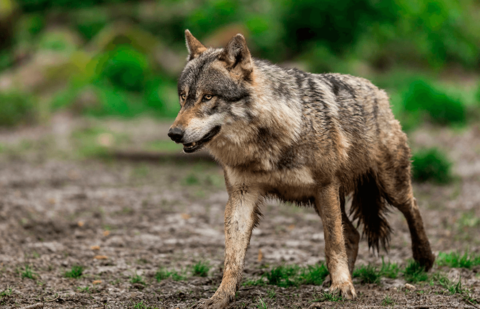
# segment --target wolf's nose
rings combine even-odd
[[[184,131],[181,129],[177,127],[173,128],[170,128],[168,135],[171,139],[177,143],[180,143],[184,135]]]

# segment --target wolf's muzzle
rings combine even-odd
[[[178,127],[174,127],[169,129],[168,135],[171,139],[177,143],[179,143],[182,141],[184,134],[184,130],[183,130]]]

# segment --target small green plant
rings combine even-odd
[[[21,271],[21,279],[26,278],[34,280],[37,275],[32,269],[29,265],[26,265],[23,271]]]
[[[265,275],[268,281],[268,284],[272,285],[276,285],[282,287],[298,286],[298,282],[295,280],[295,276],[296,276],[299,270],[299,266],[279,266],[272,269],[268,272]]]
[[[130,279],[130,283],[133,284],[140,284],[145,285],[144,279],[139,275],[135,273]]]
[[[395,303],[393,299],[388,295],[384,297],[382,301],[382,305],[385,306],[394,305]]]
[[[340,294],[336,293],[334,293],[326,292],[322,294],[322,301],[330,301],[335,302],[342,301],[344,300],[342,296]]]
[[[156,272],[155,277],[158,282],[168,278],[172,278],[175,281],[181,281],[186,279],[186,275],[183,273],[178,272],[174,270],[167,270],[163,268],[161,268]]]
[[[266,309],[268,308],[266,304],[263,300],[262,298],[258,298],[258,301],[257,308],[262,309]]]
[[[13,291],[12,288],[8,287],[10,288],[5,289],[4,291],[0,292],[0,299],[4,297],[8,297],[12,295]]]
[[[244,281],[242,285],[245,286],[265,286],[267,284],[263,278],[263,277],[259,279],[251,279]]]
[[[307,267],[301,269],[299,273],[298,280],[300,284],[313,285],[321,285],[325,279],[329,272],[325,264],[323,263],[322,263],[318,265],[310,265]]]
[[[193,265],[192,269],[192,273],[194,276],[207,277],[210,269],[210,266],[208,262],[200,261]]]
[[[195,174],[191,173],[193,174],[189,174],[184,180],[184,184],[189,185],[196,185],[200,183],[199,179],[198,178]]]
[[[268,290],[268,296],[271,300],[272,299],[276,298],[276,291],[272,289]]]
[[[382,257],[382,265],[380,271],[381,275],[388,278],[394,279],[398,278],[398,275],[400,271],[400,268],[398,264],[394,263],[389,263],[391,262],[385,263]]]
[[[77,290],[81,293],[91,293],[92,291],[89,286],[84,286],[86,287],[78,287]]]
[[[446,156],[446,155],[439,150],[435,148],[430,149],[422,150],[414,154],[412,158],[413,160],[413,178],[418,181],[423,182],[428,181],[432,181],[440,184],[444,184],[448,183],[452,180],[451,169],[452,164]]]
[[[64,273],[64,276],[67,278],[75,278],[73,279],[79,278],[82,276],[84,269],[84,267],[83,266],[79,266],[75,265],[76,266],[73,266],[71,270]]]
[[[424,267],[422,266],[418,263],[414,261],[411,261],[405,268],[403,272],[406,281],[410,283],[415,283],[425,281],[429,280],[428,279],[428,275],[425,271]]]
[[[365,283],[373,283],[377,284],[380,283],[380,279],[382,275],[381,271],[378,270],[375,266],[369,265],[362,265],[354,270],[353,273],[353,277],[355,278],[359,278]]]
[[[134,306],[134,309],[149,309],[152,308],[143,303],[143,301],[142,301],[138,303],[137,302]]]
[[[447,266],[455,268],[465,268],[470,269],[476,266],[480,265],[480,255],[475,256],[466,252],[462,255],[458,253],[454,252],[449,253],[439,252],[437,259],[437,264],[440,266]]]

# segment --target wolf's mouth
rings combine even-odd
[[[221,126],[216,126],[211,130],[203,137],[198,141],[190,143],[184,144],[183,143],[184,148],[183,149],[185,153],[192,153],[200,149],[214,137],[220,132]]]

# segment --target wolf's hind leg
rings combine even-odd
[[[342,223],[344,234],[346,250],[347,255],[348,259],[348,265],[351,276],[352,276],[358,252],[359,246],[358,246],[360,239],[360,234],[354,226],[348,217],[345,210],[345,196],[340,196],[341,207],[342,213]]]
[[[393,205],[396,207],[402,212],[406,219],[408,224],[411,236],[413,256],[414,260],[424,266],[426,271],[430,270],[434,263],[435,257],[431,249],[429,241],[426,234],[423,222],[417,203],[416,199],[412,197],[409,201],[401,204]]]
[[[413,195],[410,173],[410,152],[407,146],[401,147],[395,147],[397,152],[395,156],[391,155],[387,156],[380,165],[379,179],[381,183],[381,188],[384,192],[387,199],[388,203],[400,210],[406,219],[410,230],[413,255],[414,260],[421,264],[427,271],[434,265],[435,257],[432,252],[429,241],[426,234],[424,224],[416,200]]]

